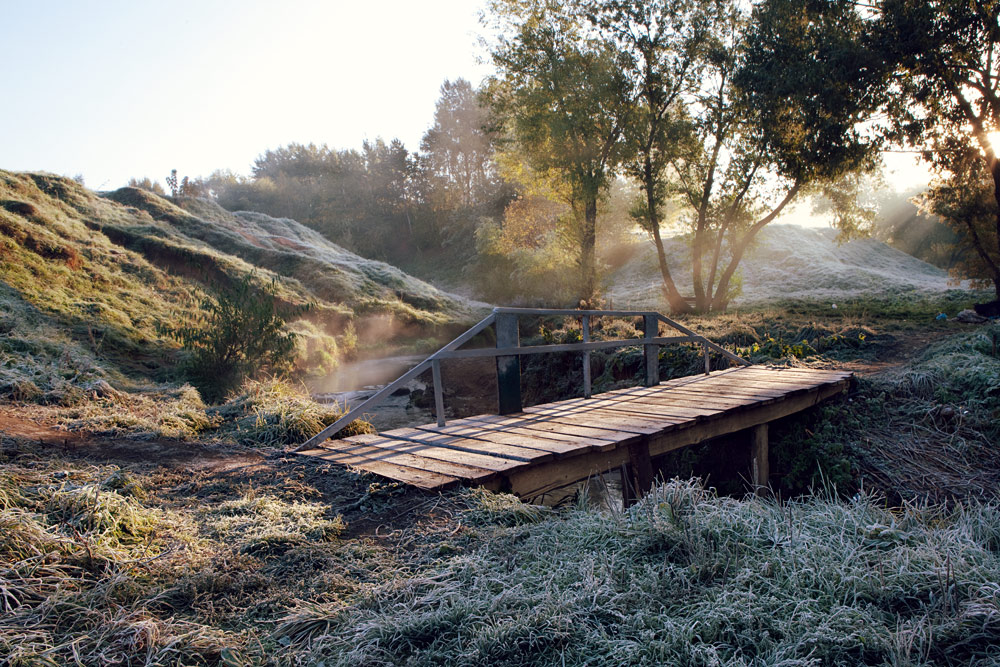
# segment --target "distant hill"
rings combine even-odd
[[[313,304],[303,320],[292,327],[301,333],[302,355],[315,357],[311,363],[330,366],[360,338],[374,344],[444,335],[477,319],[487,306],[439,290],[389,265],[352,254],[295,221],[250,213],[233,214],[208,201],[195,199],[170,200],[132,187],[100,195],[69,179],[46,174],[0,172],[0,394],[48,392],[56,402],[63,393],[108,376],[158,379],[170,374],[178,346],[161,333],[162,325],[182,321],[216,285],[231,282],[254,270],[263,282],[275,279],[282,301]]]
[[[830,298],[854,295],[912,291],[944,291],[951,287],[946,271],[889,246],[877,239],[866,239],[837,244],[835,230],[806,228],[796,225],[772,225],[762,230],[754,247],[748,252],[738,269],[742,279],[742,295],[733,303],[746,304],[784,298]],[[637,241],[633,249],[635,255],[607,278],[611,287],[608,293],[616,307],[662,307],[661,284],[654,248],[649,241]],[[689,248],[683,239],[675,238],[666,241],[668,259],[676,277],[682,278],[679,288],[682,294],[691,295]]]

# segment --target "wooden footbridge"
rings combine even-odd
[[[768,486],[768,423],[806,409],[844,390],[850,382],[850,372],[756,366],[658,313],[647,311],[597,311],[496,308],[493,313],[295,450],[299,454],[365,470],[421,488],[435,490],[458,484],[480,485],[530,498],[604,472],[621,468],[627,502],[648,491],[656,474],[656,458],[673,450],[744,430],[749,437],[748,473],[757,489]],[[429,369],[432,373],[437,423],[333,440],[328,439],[404,384]],[[441,382],[441,361],[476,357],[496,357],[499,415],[481,415],[445,422]],[[555,352],[582,353],[584,397],[524,408],[521,402],[519,356]],[[637,345],[644,347],[645,385],[591,396],[590,351]],[[572,317],[582,320],[582,343],[520,346],[517,318],[526,316]],[[701,345],[705,361],[703,374],[659,382],[658,361],[660,346],[685,343]],[[597,317],[642,317],[643,338],[590,341],[590,323]],[[496,347],[460,349],[489,327],[495,327]],[[711,352],[736,366],[722,370],[711,370]],[[660,336],[661,324],[681,335]]]

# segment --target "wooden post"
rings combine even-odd
[[[708,344],[704,342],[703,346],[704,358],[704,371],[706,375],[710,374],[711,370],[711,363]]]
[[[498,412],[502,415],[521,412],[523,408],[520,387],[520,370],[519,357],[515,355],[496,356],[498,399]],[[518,318],[516,314],[504,313],[498,313],[496,317],[496,330],[497,338],[496,345],[498,349],[519,347]]]
[[[645,368],[645,382],[646,386],[654,386],[659,384],[659,363],[658,359],[659,349],[660,345],[650,344],[644,344]],[[644,316],[644,338],[650,339],[655,338],[658,332],[658,320],[655,314]]]
[[[592,395],[591,382],[591,374],[590,351],[583,351],[583,387],[584,397],[589,399]],[[590,341],[590,316],[585,314],[582,318],[582,342],[586,343]]]
[[[768,489],[769,473],[768,425],[766,422],[751,428],[751,437],[752,481],[755,492],[759,495]]]
[[[622,483],[623,505],[629,507],[649,492],[652,487],[654,475],[648,443],[644,440],[628,445],[629,459],[627,464],[623,466],[622,475]]]
[[[432,360],[432,376],[435,404],[435,410],[437,421],[437,425],[442,428],[445,424],[445,417],[443,399],[443,388],[441,376],[441,365],[438,359]]]

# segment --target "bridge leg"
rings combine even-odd
[[[521,412],[523,408],[520,387],[520,370],[519,357],[514,355],[496,357],[498,397],[498,412],[502,415]],[[496,317],[496,332],[497,338],[496,345],[498,349],[515,347],[519,346],[518,318],[516,314],[500,313]]]
[[[768,423],[764,423],[751,428],[751,436],[752,481],[755,492],[759,495],[768,490],[769,469]]]
[[[622,485],[623,503],[626,508],[632,505],[649,492],[652,486],[654,478],[654,473],[649,451],[648,441],[642,441],[629,445],[629,462],[623,466],[622,477]]]

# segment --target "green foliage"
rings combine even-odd
[[[185,365],[186,373],[208,401],[218,401],[248,377],[257,377],[265,373],[279,373],[287,370],[291,363],[295,348],[296,334],[285,329],[285,319],[304,313],[305,307],[280,310],[276,300],[278,293],[276,281],[259,286],[255,271],[251,272],[232,285],[220,287],[216,297],[207,296],[195,318],[195,325],[164,329],[167,333],[179,341],[191,354]]]

